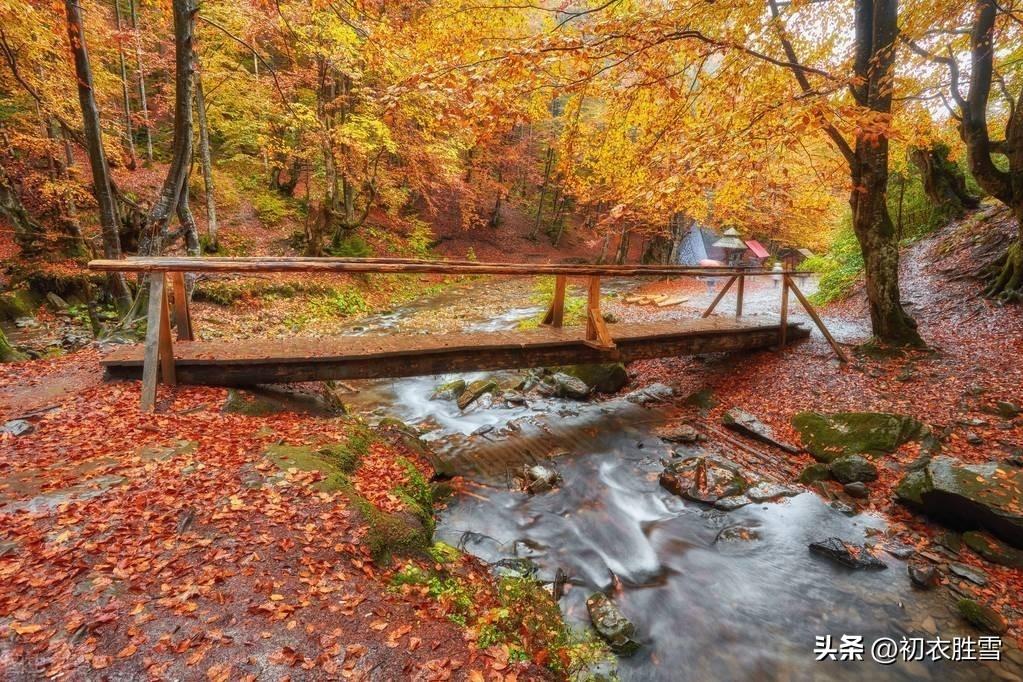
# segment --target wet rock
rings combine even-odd
[[[562,366],[555,369],[556,373],[566,374],[582,381],[593,391],[600,393],[614,393],[622,389],[628,382],[628,376],[624,364],[620,363],[605,363],[603,364],[587,364]]]
[[[987,533],[980,531],[970,531],[962,534],[962,540],[969,548],[989,562],[1012,567],[1023,568],[1023,551],[1013,548]]]
[[[297,386],[277,385],[268,385],[249,388],[245,390],[231,389],[221,409],[223,413],[239,414],[256,417],[269,416],[288,412],[318,416],[340,416],[346,414],[346,409],[334,392],[324,385],[318,386],[316,391]]]
[[[947,550],[953,555],[958,555],[962,547],[962,538],[960,534],[954,531],[945,531],[936,537],[936,543],[941,547]]]
[[[1004,634],[1008,629],[1007,621],[1000,613],[991,607],[971,599],[960,599],[957,603],[957,608],[960,614],[969,622],[980,630],[996,635]]]
[[[19,419],[15,419],[6,422],[0,429],[0,434],[4,434],[11,435],[16,437],[26,435],[32,433],[35,429],[34,425],[25,420]]]
[[[557,470],[550,466],[539,464],[524,467],[522,474],[523,488],[529,492],[534,493],[543,492],[552,489],[561,483],[561,477]]]
[[[554,388],[554,393],[557,397],[566,398],[577,400],[585,400],[590,394],[590,387],[583,381],[573,376],[562,372],[554,373],[550,378]]]
[[[852,569],[876,570],[888,568],[886,564],[872,554],[866,547],[846,542],[836,537],[831,537],[821,541],[810,543],[809,548],[812,553],[818,554]]]
[[[635,626],[625,617],[614,603],[604,593],[596,593],[587,598],[586,604],[588,612],[592,623],[597,631],[608,643],[613,652],[621,656],[630,656],[638,650],[639,644],[635,639]]]
[[[722,424],[728,428],[749,438],[772,445],[792,454],[798,453],[799,449],[793,445],[777,439],[774,435],[772,430],[752,414],[741,409],[733,407],[722,416]]]
[[[896,558],[904,560],[908,559],[913,556],[916,552],[915,548],[909,545],[895,544],[888,544],[884,546],[884,550]]]
[[[467,387],[467,382],[463,379],[458,379],[442,384],[436,388],[431,396],[431,400],[457,400],[465,391]]]
[[[498,386],[495,381],[488,379],[482,379],[471,382],[467,385],[462,393],[457,397],[457,404],[460,409],[464,410],[482,396],[497,390]]]
[[[835,479],[844,484],[856,482],[866,482],[878,480],[878,471],[876,466],[860,455],[846,455],[835,459],[830,463],[830,470]]]
[[[759,503],[773,501],[777,500],[783,497],[792,497],[797,495],[804,491],[797,488],[768,482],[761,482],[746,490],[746,495],[751,501]]]
[[[745,495],[735,495],[733,496],[723,497],[713,503],[714,508],[724,511],[733,511],[747,505],[752,503],[752,500]]]
[[[655,383],[645,387],[631,392],[625,396],[625,399],[633,403],[643,405],[659,402],[663,402],[673,397],[674,393],[672,388],[661,383]]]
[[[525,578],[532,578],[538,573],[539,569],[538,565],[529,558],[521,557],[505,558],[491,564],[491,572],[498,577]]]
[[[494,430],[494,426],[491,424],[484,424],[479,427],[469,434],[472,436],[478,436],[483,435],[490,432]]]
[[[798,481],[804,484],[810,484],[819,481],[829,480],[831,477],[831,472],[828,463],[817,463],[811,464],[804,468],[800,474]]]
[[[984,444],[984,439],[977,434],[971,431],[972,432],[967,432],[965,437],[967,442],[972,445],[977,446]]]
[[[527,403],[525,396],[517,391],[511,390],[505,390],[501,397],[508,405],[523,405]]]
[[[979,586],[985,586],[988,582],[987,575],[981,570],[959,562],[953,562],[949,564],[950,572],[957,576],[975,584]]]
[[[931,589],[939,585],[940,581],[940,575],[936,567],[930,564],[918,563],[912,563],[908,565],[908,574],[913,585],[921,589]]]
[[[954,527],[983,527],[1002,540],[1017,548],[1023,548],[1023,511],[1019,504],[1019,492],[1023,487],[1023,470],[996,462],[984,464],[965,464],[948,456],[932,458],[923,469],[906,474],[895,490],[899,501],[944,521]]]
[[[48,292],[46,295],[46,299],[55,310],[62,311],[69,309],[69,304],[62,298],[54,292]]]
[[[1000,401],[996,403],[996,408],[998,415],[1004,419],[1013,419],[1023,411],[1019,406],[1011,402],[1005,401]]]
[[[713,505],[720,499],[743,494],[748,487],[748,483],[735,466],[707,457],[692,457],[668,463],[659,478],[660,484],[669,491],[684,498]]]
[[[840,500],[836,499],[830,502],[829,505],[834,510],[847,516],[855,516],[857,512],[854,507]]]
[[[836,413],[827,415],[815,412],[802,412],[792,417],[792,424],[799,433],[803,444],[818,461],[829,462],[844,455],[855,454],[880,454],[893,452],[904,443],[923,437],[926,430],[923,424],[910,416],[887,413],[859,412]]]
[[[694,427],[688,424],[681,424],[671,427],[660,435],[661,439],[670,442],[684,444],[693,444],[704,440],[704,436],[697,431]]]
[[[727,527],[721,530],[715,538],[715,544],[722,543],[741,543],[752,542],[760,540],[761,536],[758,530],[745,526],[737,525]]]
[[[866,499],[869,495],[869,490],[863,482],[859,481],[853,481],[855,482],[848,483],[843,486],[843,490],[846,494],[855,499]]]

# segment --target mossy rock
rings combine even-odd
[[[957,609],[966,620],[979,629],[990,634],[999,635],[1004,634],[1008,629],[1007,621],[1000,613],[991,607],[973,600],[964,598],[957,601]]]
[[[587,385],[591,390],[601,393],[616,393],[628,384],[628,375],[623,363],[604,363],[602,364],[585,364],[562,366],[553,368],[553,373],[562,373],[578,379]]]
[[[948,456],[930,458],[925,467],[906,474],[896,488],[896,496],[899,501],[935,517],[952,527],[973,530],[981,526],[1014,547],[1023,548],[1023,514],[1019,502],[1019,492],[1023,487],[1023,471],[1010,465],[993,462],[985,464],[965,464]]]
[[[803,469],[799,476],[798,481],[804,484],[810,484],[819,481],[829,480],[831,477],[831,473],[829,465],[825,463],[815,463],[809,465]]]
[[[830,472],[836,480],[844,484],[859,482],[868,482],[878,480],[878,470],[876,466],[860,455],[844,455],[833,460],[830,464]]]
[[[467,387],[467,382],[463,379],[458,379],[439,385],[430,398],[434,400],[457,400],[465,391]]]
[[[396,556],[422,555],[432,546],[432,527],[425,524],[420,516],[410,511],[394,512],[382,511],[363,498],[352,493],[350,499],[366,525],[367,531],[364,540],[374,561],[386,565]]]
[[[481,379],[472,382],[467,385],[465,389],[457,399],[458,407],[463,410],[482,396],[487,393],[494,393],[498,388],[497,382],[491,379]]]
[[[962,541],[973,551],[988,561],[997,564],[1017,568],[1023,568],[1023,551],[1014,548],[1004,543],[987,533],[980,531],[970,531],[962,534]]]
[[[32,292],[26,289],[15,289],[17,290],[7,291],[0,293],[0,320],[7,321],[12,321],[21,317],[28,317],[32,316],[40,301]]]
[[[855,412],[824,414],[813,412],[800,412],[792,418],[792,425],[800,434],[803,445],[818,461],[829,462],[844,455],[856,454],[879,455],[892,452],[905,443],[922,437],[926,430],[922,423],[910,416],[889,413]]]

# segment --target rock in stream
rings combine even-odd
[[[635,625],[625,617],[614,603],[604,593],[595,593],[588,598],[586,602],[588,612],[591,620],[596,630],[608,643],[613,652],[621,656],[631,656],[639,649],[639,643],[633,639],[635,635]]]

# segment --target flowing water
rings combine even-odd
[[[605,590],[636,627],[642,647],[634,657],[618,661],[618,674],[624,680],[826,680],[835,679],[950,680],[1019,679],[1019,652],[1013,648],[996,664],[969,662],[899,662],[885,667],[870,660],[870,645],[877,637],[936,639],[978,635],[953,616],[948,595],[912,590],[903,561],[884,555],[888,570],[871,572],[846,570],[808,552],[807,543],[833,536],[860,543],[884,530],[883,519],[866,515],[846,517],[809,492],[777,503],[751,505],[727,514],[670,494],[657,483],[662,460],[673,453],[654,431],[667,420],[665,412],[620,398],[583,403],[542,397],[514,407],[501,401],[460,411],[453,401],[429,400],[435,387],[454,376],[361,382],[350,397],[353,407],[373,416],[391,415],[421,428],[447,467],[473,481],[468,492],[453,499],[439,517],[437,537],[489,561],[526,556],[539,566],[539,578],[550,581],[559,568],[571,578],[561,606],[569,622],[587,628],[586,596]],[[553,491],[529,496],[510,485],[512,472],[526,463],[551,459],[564,481]],[[462,328],[497,330],[510,328],[541,310],[536,306],[516,306],[504,312],[466,310]],[[860,662],[814,661],[815,637],[828,635],[837,643],[843,635],[862,636],[866,649]],[[430,305],[449,306],[472,298],[464,293],[360,322],[361,330],[376,332],[430,312]],[[486,376],[514,382],[521,372],[495,372]],[[720,533],[731,527],[744,527],[743,533]],[[727,446],[710,443],[708,448],[726,451]],[[461,375],[467,380],[485,375]]]

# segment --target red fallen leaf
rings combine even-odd
[[[417,637],[410,637],[407,648],[407,652],[413,652],[418,649],[422,642],[421,638]]]
[[[387,628],[389,624],[387,621],[378,620],[373,622],[369,625],[370,629],[377,631],[381,631]]]
[[[92,668],[98,670],[107,668],[110,664],[112,660],[110,656],[102,655],[95,655],[90,661]]]
[[[210,682],[226,682],[230,679],[232,671],[232,665],[225,663],[211,665],[207,670],[206,675]]]
[[[118,658],[127,658],[133,656],[137,651],[137,647],[133,642],[128,644],[117,653],[116,656]]]

